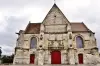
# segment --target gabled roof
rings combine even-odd
[[[40,29],[41,23],[29,23],[25,30],[25,34],[39,34],[40,33]]]
[[[78,31],[81,32],[85,31],[87,31],[85,32],[90,31],[83,22],[81,23],[71,23],[72,32]]]
[[[24,33],[27,34],[39,34],[40,33],[40,29],[41,23],[29,23],[27,27],[26,28]],[[84,23],[83,22],[81,23],[70,23],[71,25],[72,32],[87,32],[91,31],[92,33],[92,31],[88,29]],[[43,21],[43,24],[46,18],[47,18],[48,14],[50,14],[53,9],[57,9],[61,14],[61,16],[62,14],[67,21],[69,24],[69,22],[65,16],[60,9],[58,8],[56,4],[55,3],[48,13]]]
[[[41,23],[29,23],[25,30],[25,34],[39,34],[40,33],[40,29]],[[91,31],[92,33],[92,31],[88,29],[84,23],[83,22],[81,23],[70,23],[71,25],[72,32],[87,32]]]

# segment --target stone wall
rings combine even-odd
[[[96,46],[96,44],[91,42],[91,41],[95,41],[95,39],[92,35],[92,40],[91,38],[90,40],[91,36],[88,34],[90,33],[73,33],[69,32],[65,34],[41,34],[43,35],[43,39],[41,41],[40,38],[41,35],[37,34],[24,34],[23,38],[24,40],[25,41],[21,43],[25,43],[22,45],[22,50],[21,48],[16,50],[16,54],[14,60],[15,58],[14,63],[15,61],[20,64],[22,63],[23,64],[29,64],[30,54],[35,54],[36,58],[35,56],[35,64],[43,65],[44,64],[51,64],[51,60],[49,59],[51,59],[51,55],[49,49],[50,51],[49,47],[60,47],[59,42],[59,40],[61,45],[62,43],[61,47],[63,47],[61,50],[61,59],[62,57],[61,63],[64,64],[69,64],[67,63],[74,64],[78,64],[78,54],[81,54],[79,53],[83,54],[84,58],[84,64],[88,64],[87,61],[86,54],[91,54],[91,48],[97,47]],[[81,36],[83,38],[84,44],[84,48],[78,49],[76,46],[76,36]],[[37,39],[37,49],[30,49],[30,40],[32,37],[36,37]],[[94,51],[94,55],[99,56],[98,50],[97,49],[93,49],[92,52],[93,53]],[[53,44],[49,44],[53,41],[54,44],[52,45]],[[72,37],[71,39],[70,37],[70,33]],[[70,47],[70,44],[72,44],[72,47]],[[42,45],[42,48],[40,48],[40,45]],[[68,48],[71,48],[69,51]],[[25,49],[29,49],[30,50],[25,50]],[[91,43],[93,44],[90,44]]]
[[[99,62],[99,60],[93,59],[92,59],[93,61],[92,62],[90,58],[94,57],[95,58],[99,57],[98,48],[97,50],[96,40],[94,36],[94,34],[87,32],[72,32],[70,23],[69,22],[67,19],[57,7],[58,6],[54,6],[47,15],[40,27],[40,33],[38,34],[25,34],[22,32],[19,37],[17,43],[17,45],[15,51],[14,64],[22,64],[20,63],[25,64],[29,64],[30,62],[30,54],[35,54],[35,65],[39,64],[37,65],[51,64],[51,53],[49,53],[53,50],[60,50],[61,54],[61,63],[64,64],[79,64],[78,58],[78,54],[83,54],[84,64],[92,63],[94,60],[98,62],[95,63]],[[82,48],[77,48],[76,45],[76,38],[77,36],[81,36],[83,40],[84,47]],[[37,40],[37,44],[36,48],[30,49],[30,42],[32,37],[35,37]],[[88,62],[89,61],[91,62]]]

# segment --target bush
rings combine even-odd
[[[14,55],[8,56],[4,55],[1,59],[1,60],[3,64],[8,63],[13,63],[13,61]]]

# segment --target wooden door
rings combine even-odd
[[[79,64],[83,64],[83,54],[79,54],[78,56]]]
[[[35,55],[33,54],[31,54],[30,57],[30,64],[34,64]]]
[[[61,64],[61,52],[59,51],[52,51],[51,54],[51,64]]]

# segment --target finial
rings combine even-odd
[[[56,2],[56,0],[54,0],[54,5]]]

